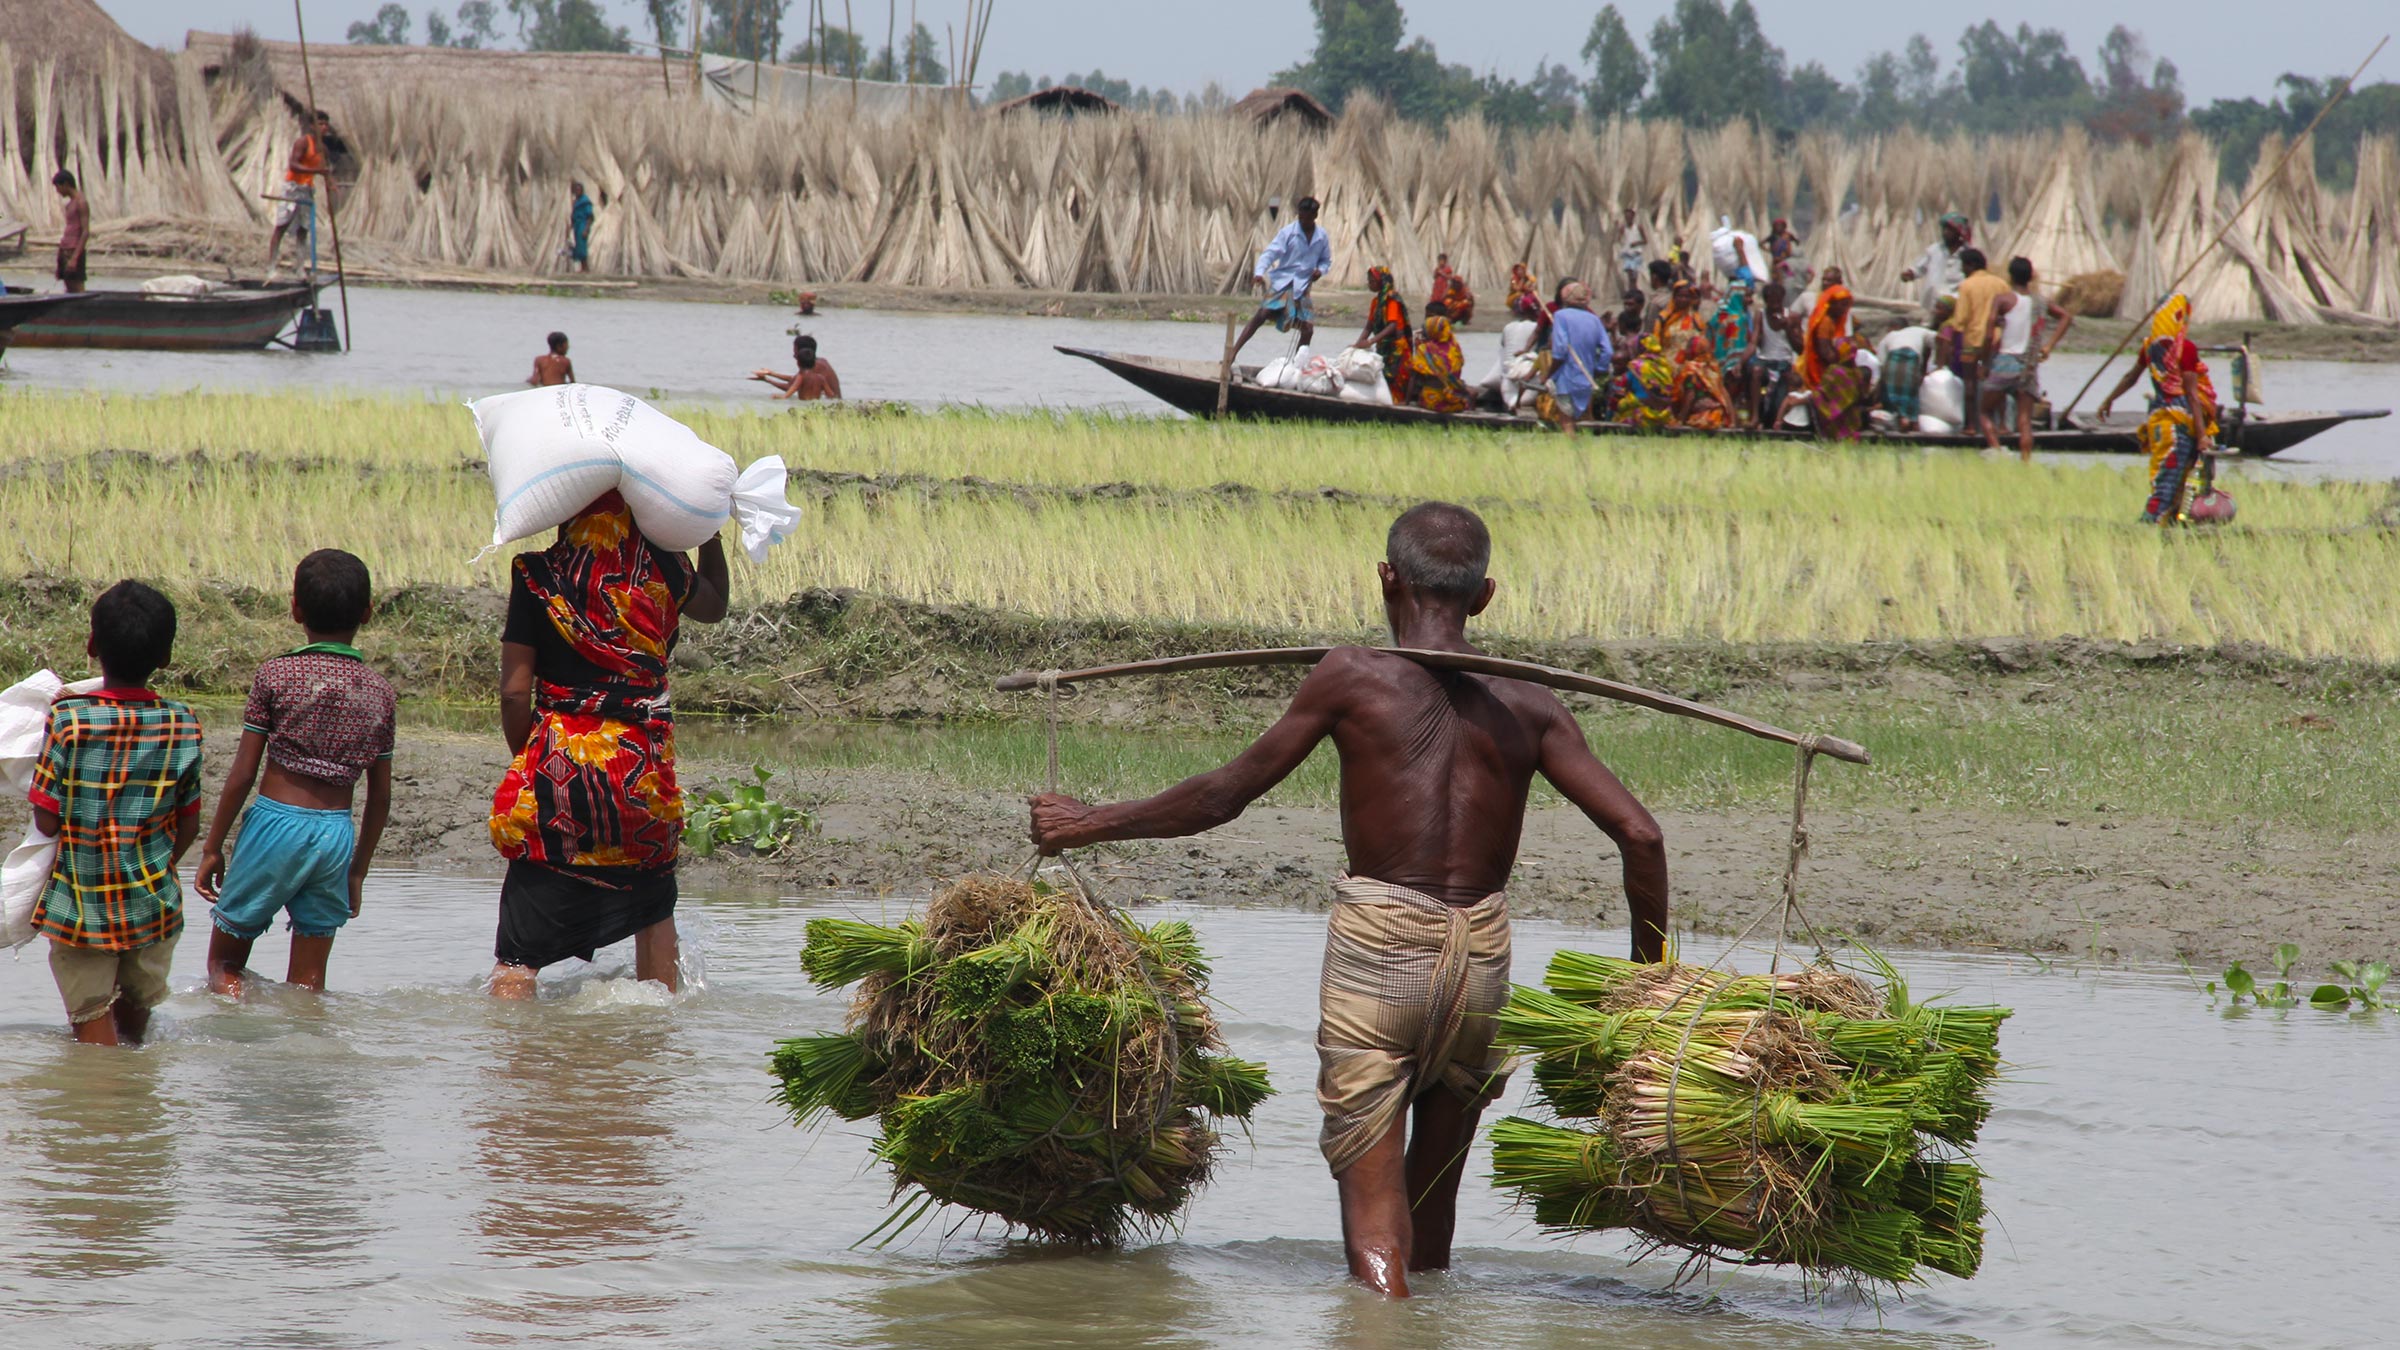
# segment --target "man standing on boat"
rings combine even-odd
[[[303,121],[302,133],[292,144],[270,241],[266,280],[275,280],[280,268],[280,247],[288,231],[296,238],[307,235],[315,226],[316,180],[327,175],[330,166],[324,139],[331,133],[330,117],[320,108]]]
[[[1505,1057],[1494,1048],[1497,1013],[1509,994],[1510,936],[1504,893],[1519,847],[1531,780],[1538,772],[1618,845],[1633,928],[1633,959],[1660,960],[1668,917],[1668,863],[1658,823],[1591,751],[1578,722],[1553,693],[1519,681],[1431,669],[1405,657],[1350,646],[1332,651],[1303,682],[1282,719],[1230,763],[1143,801],[1097,807],[1054,793],[1031,800],[1031,838],[1045,854],[1120,839],[1186,837],[1230,822],[1331,738],[1339,754],[1346,874],[1336,879],[1321,990],[1319,1101],[1325,1118],[1320,1144],[1338,1185],[1350,1274],[1387,1295],[1408,1296],[1407,1273],[1449,1266],[1456,1196],[1481,1108],[1500,1091]],[[1463,627],[1493,600],[1488,529],[1472,510],[1430,501],[1408,510],[1391,526],[1379,575],[1386,617],[1396,646],[1474,654]]]
[[[63,225],[54,274],[68,293],[79,293],[85,291],[87,254],[90,229],[90,210],[88,202],[72,172],[62,169],[53,174],[52,184],[62,201]]]
[[[1575,425],[1590,409],[1597,389],[1604,385],[1612,369],[1613,351],[1605,322],[1589,310],[1589,290],[1579,280],[1563,286],[1558,309],[1552,314],[1552,393],[1561,427],[1569,435],[1574,434]]]
[[[1234,348],[1236,355],[1264,322],[1273,321],[1279,333],[1298,328],[1302,345],[1313,343],[1314,329],[1311,287],[1331,270],[1330,240],[1317,225],[1318,202],[1314,197],[1303,197],[1295,206],[1295,219],[1282,227],[1260,255],[1254,269],[1253,286],[1267,297],[1238,336]]]

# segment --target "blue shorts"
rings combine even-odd
[[[289,909],[291,932],[304,937],[330,937],[350,919],[348,873],[356,840],[350,812],[304,808],[263,798],[256,799],[245,814],[212,917],[217,928],[231,937],[248,942],[265,933],[278,912]]]
[[[1313,324],[1314,317],[1312,300],[1306,290],[1295,292],[1288,288],[1275,291],[1262,305],[1262,312],[1272,319],[1278,332],[1286,332],[1300,324]]]

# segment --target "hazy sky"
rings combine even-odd
[[[2154,50],[2176,60],[2193,100],[2272,95],[2273,78],[2287,69],[2315,75],[2347,73],[2395,22],[2390,0],[2284,0],[2268,8],[2188,0],[2012,0],[1989,10],[1881,0],[1835,0],[1819,6],[1761,5],[1766,33],[1796,63],[1818,60],[1847,82],[1869,53],[1902,45],[1913,31],[1925,30],[1947,62],[1955,57],[1957,33],[1988,12],[2012,29],[2019,22],[2064,30],[2088,69],[2097,70],[2093,53],[2110,26],[2121,21],[2146,34]],[[1308,0],[999,0],[987,45],[982,78],[1011,68],[1053,77],[1099,69],[1139,84],[1194,92],[1213,79],[1236,96],[1308,55],[1314,40]],[[1543,59],[1579,65],[1578,51],[1601,0],[1403,0],[1411,35],[1430,37],[1446,60],[1520,77]],[[291,0],[99,0],[121,25],[144,41],[178,50],[187,28],[225,30],[246,23],[268,37],[289,39],[295,30]],[[305,0],[312,40],[338,42],[350,22],[370,16],[383,0]],[[1618,0],[1618,6],[1639,38],[1673,0]],[[944,22],[963,22],[965,4],[917,0],[919,15],[941,40]],[[856,25],[879,46],[889,7],[849,0]],[[617,19],[642,35],[641,0],[601,0]],[[2400,79],[2400,48],[2387,51],[2366,78]],[[792,0],[790,29],[800,27],[807,0]],[[422,35],[422,15],[432,0],[407,0]],[[827,5],[838,23],[843,0]],[[446,16],[457,0],[440,0]]]

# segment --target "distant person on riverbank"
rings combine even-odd
[[[532,374],[526,383],[536,388],[575,383],[576,377],[569,355],[569,338],[563,331],[553,331],[547,337],[547,352],[535,358]]]
[[[1509,997],[1510,925],[1503,891],[1517,856],[1532,777],[1539,773],[1615,842],[1622,858],[1635,961],[1661,960],[1668,921],[1668,868],[1662,833],[1652,816],[1592,752],[1575,718],[1550,691],[1510,679],[1437,671],[1404,657],[1344,646],[1315,666],[1276,725],[1229,763],[1142,801],[1094,807],[1055,792],[1031,799],[1030,838],[1045,855],[1116,840],[1187,837],[1231,822],[1331,738],[1339,755],[1346,872],[1334,879],[1318,1030],[1321,1149],[1337,1182],[1350,1275],[1387,1295],[1407,1297],[1409,1273],[1449,1267],[1459,1187],[1481,1109],[1504,1087],[1506,1056],[1495,1048],[1496,1014]],[[1377,573],[1393,641],[1404,647],[1474,654],[1463,628],[1493,600],[1489,532],[1476,513],[1450,503],[1424,502],[1393,523]]]
[[[85,290],[90,219],[89,203],[71,172],[61,169],[51,179],[54,189],[62,199],[63,225],[54,274],[68,293],[79,293]]]
[[[1628,207],[1624,209],[1618,237],[1618,257],[1620,269],[1623,274],[1625,291],[1638,290],[1642,281],[1648,245],[1646,233],[1634,208]]]
[[[573,198],[568,229],[567,257],[584,273],[590,272],[589,253],[589,240],[596,212],[595,208],[581,181],[573,181],[570,185]]]
[[[308,641],[258,667],[243,713],[241,739],[202,848],[194,878],[195,890],[215,904],[207,967],[211,992],[239,996],[253,944],[286,911],[291,935],[286,979],[291,985],[322,991],[334,936],[363,909],[363,882],[389,815],[397,692],[365,663],[354,638],[372,609],[371,576],[363,561],[340,549],[322,549],[305,556],[295,570],[290,613]],[[350,813],[360,777],[368,783],[363,821],[354,828]],[[238,814],[242,830],[228,858],[227,836]],[[242,810],[264,762],[257,800]]]
[[[495,848],[509,863],[501,893],[490,994],[502,999],[532,999],[540,969],[633,937],[636,978],[678,989],[678,942],[674,916],[683,806],[676,775],[668,670],[683,618],[714,624],[728,612],[729,575],[723,543],[711,537],[692,558],[656,547],[639,532],[624,498],[612,490],[592,502],[560,529],[551,547],[514,558],[501,652],[500,714],[512,760],[492,800],[489,828]]]
[[[280,268],[280,248],[287,233],[302,239],[314,225],[317,180],[327,174],[329,165],[325,141],[331,134],[330,116],[320,109],[302,120],[302,130],[291,146],[270,241],[267,263],[267,280],[275,280]]]
[[[1281,228],[1255,262],[1252,286],[1266,297],[1238,336],[1233,348],[1236,356],[1264,322],[1272,321],[1279,333],[1299,328],[1301,345],[1313,344],[1315,328],[1311,292],[1314,284],[1331,270],[1330,238],[1317,226],[1319,204],[1314,197],[1302,197],[1295,207],[1295,219]]]
[[[793,352],[797,368],[795,372],[788,375],[765,368],[753,371],[750,378],[777,386],[776,399],[790,398],[796,401],[841,400],[843,396],[838,375],[830,363],[819,356],[817,340],[812,336],[802,335],[795,338]]]
[[[178,618],[165,595],[136,580],[110,586],[92,605],[88,651],[101,667],[102,686],[87,694],[62,693],[51,705],[49,724],[29,795],[34,824],[59,840],[52,871],[33,911],[35,931],[50,939],[50,966],[77,1040],[91,1045],[139,1044],[147,1033],[151,1009],[168,997],[172,954],[183,927],[183,900],[175,869],[197,835],[201,796],[202,729],[190,708],[148,690],[149,677],[170,660]]]

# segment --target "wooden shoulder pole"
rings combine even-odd
[[[1585,693],[1723,727],[1782,744],[1800,746],[1813,740],[1816,751],[1852,763],[1869,764],[1872,757],[1864,747],[1843,739],[1821,736],[1812,738],[1732,712],[1638,686],[1556,668],[1473,653],[1400,648],[1372,648],[1381,653],[1404,657],[1430,668],[1516,679],[1557,689]],[[1315,665],[1333,650],[1330,646],[1213,652],[1060,672],[1020,672],[999,679],[996,690],[1009,692],[1041,688],[1046,679],[1063,686],[1094,680],[1201,670],[1281,665]]]
[[[1230,384],[1235,353],[1236,319],[1230,313],[1226,318],[1225,337],[1219,373],[1216,406],[1216,416],[1225,416],[1228,408]]]

